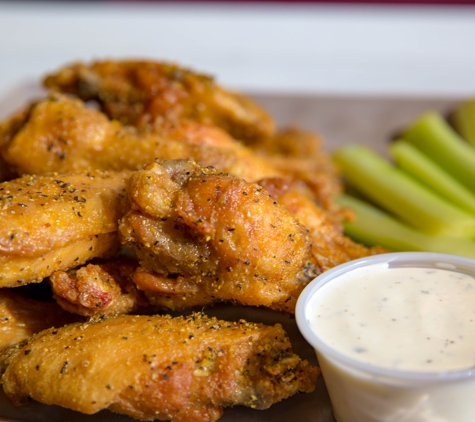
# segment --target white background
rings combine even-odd
[[[230,88],[260,93],[335,94],[453,96],[475,95],[475,7],[467,6],[354,6],[320,5],[245,4],[121,3],[82,3],[0,2],[0,97],[14,101],[18,86],[38,79],[44,74],[72,61],[122,57],[172,60],[197,70],[217,76],[219,82]]]

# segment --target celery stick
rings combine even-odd
[[[404,172],[398,169],[369,149],[363,146],[349,144],[337,150],[334,156],[334,160],[340,167],[348,183],[360,191],[377,204],[390,211],[412,226],[429,234],[465,238],[475,238],[475,217],[445,200]]]
[[[394,251],[422,251],[454,254],[471,258],[475,258],[475,242],[464,239],[448,238],[428,235],[417,231],[395,219],[377,208],[348,195],[342,195],[336,198],[336,203],[344,207],[352,209],[355,213],[356,217],[355,221],[349,222],[344,222],[345,233],[356,241],[371,246],[379,245]]]
[[[471,213],[475,215],[475,195],[420,151],[406,141],[400,140],[393,143],[390,148],[391,154],[399,167],[421,182],[423,183],[450,201]]]
[[[409,129],[402,133],[400,137],[408,141],[449,173],[460,182],[471,190],[475,192],[475,149],[460,137],[438,113],[434,112],[428,112],[417,119]]]
[[[461,103],[453,112],[450,117],[450,121],[455,128],[458,133],[467,141],[475,147],[475,99]]]

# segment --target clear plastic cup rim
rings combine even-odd
[[[306,286],[300,295],[297,302],[295,315],[298,328],[305,339],[315,349],[317,353],[351,371],[361,372],[371,377],[384,378],[398,382],[424,383],[439,382],[454,382],[475,378],[475,367],[448,371],[421,372],[396,370],[369,364],[352,358],[340,352],[327,344],[310,328],[307,313],[311,299],[322,286],[337,278],[341,275],[359,268],[386,263],[390,266],[398,266],[446,269],[465,273],[475,277],[475,260],[468,258],[447,254],[423,252],[397,252],[371,256],[351,261],[337,266],[319,275]]]

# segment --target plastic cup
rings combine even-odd
[[[297,324],[302,334],[315,350],[332,404],[334,416],[338,422],[475,422],[475,368],[452,371],[417,372],[413,371],[403,371],[372,365],[350,357],[331,347],[323,341],[309,324],[309,310],[321,287],[336,280],[344,274],[363,267],[380,266],[385,263],[389,269],[393,267],[415,267],[444,269],[471,275],[475,277],[475,260],[451,255],[419,252],[404,252],[378,255],[352,261],[334,268],[317,277],[304,290],[297,301],[296,314]]]

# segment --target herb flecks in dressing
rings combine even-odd
[[[315,296],[308,317],[312,328],[323,341],[341,353],[366,363],[387,368],[410,371],[439,371],[463,369],[475,366],[475,279],[469,275],[449,270],[428,268],[385,268],[377,266],[351,271],[323,286]]]

